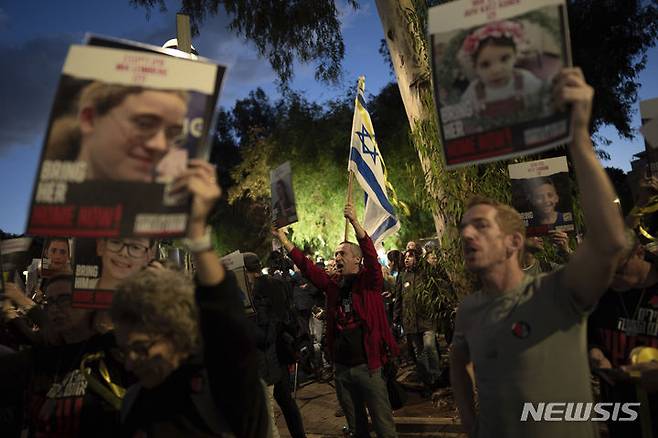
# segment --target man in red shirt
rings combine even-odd
[[[322,269],[318,267],[290,242],[282,230],[273,230],[274,237],[278,238],[304,276],[327,295],[327,340],[331,357],[335,365],[335,374],[337,397],[345,413],[352,436],[360,437],[369,436],[366,405],[378,437],[397,437],[385,381],[381,369],[391,355],[397,355],[399,351],[388,324],[381,295],[383,283],[383,276],[372,241],[358,221],[353,206],[347,203],[343,213],[353,226],[359,244],[343,241],[335,250],[336,272],[339,276],[331,277]]]

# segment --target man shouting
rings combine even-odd
[[[335,378],[337,397],[346,416],[351,435],[358,437],[369,437],[366,406],[370,414],[377,436],[381,438],[397,436],[385,382],[381,369],[391,355],[398,355],[398,348],[388,325],[382,297],[383,276],[372,241],[358,221],[353,206],[347,203],[343,213],[354,229],[359,244],[345,241],[339,244],[335,252],[336,273],[340,275],[331,277],[322,269],[318,267],[290,242],[282,230],[273,230],[274,237],[278,238],[304,276],[327,295],[327,342],[335,367]]]

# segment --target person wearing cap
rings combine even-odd
[[[344,207],[344,215],[354,229],[358,244],[346,241],[339,244],[334,253],[337,276],[332,277],[306,257],[287,237],[282,229],[272,229],[272,234],[280,241],[304,276],[326,295],[327,344],[335,367],[335,379],[337,396],[347,419],[350,433],[357,437],[369,436],[366,406],[378,437],[397,437],[385,380],[381,369],[392,356],[398,356],[399,350],[388,323],[382,297],[383,277],[377,254],[372,241],[357,219],[353,205],[349,203]]]
[[[259,369],[260,375],[267,387],[269,398],[269,411],[271,419],[272,435],[277,438],[279,435],[274,416],[273,405],[275,399],[284,415],[289,432],[293,438],[305,438],[305,433],[301,414],[297,405],[291,394],[289,373],[287,365],[294,362],[294,332],[296,318],[291,311],[292,305],[292,291],[290,285],[283,280],[272,276],[262,274],[262,266],[257,255],[251,252],[243,253],[244,265],[251,288],[256,312],[255,318],[257,347],[259,351]]]

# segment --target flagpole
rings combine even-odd
[[[177,49],[189,54],[191,51],[191,34],[190,19],[189,15],[178,13],[176,16],[177,38]]]
[[[349,170],[348,180],[347,199],[347,204],[351,204],[352,202],[353,184],[354,175],[353,171]],[[349,221],[346,217],[345,220],[344,241],[348,240],[349,227],[350,225]]]
[[[349,170],[348,178],[348,182],[347,203],[351,204],[353,200],[352,198],[353,194],[353,186],[354,172],[351,170]],[[359,93],[364,92],[365,88],[365,76],[361,75],[358,79],[357,90],[357,96],[356,100],[358,100]],[[344,237],[344,241],[347,241],[348,239],[349,230],[350,226],[349,222],[346,217],[345,224]],[[356,129],[353,120],[352,131],[352,137]],[[349,168],[350,159],[348,156],[348,170]]]

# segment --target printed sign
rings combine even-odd
[[[298,221],[295,198],[292,183],[291,167],[290,162],[286,162],[270,172],[270,177],[272,208],[272,221],[278,229]]]
[[[100,238],[178,236],[184,235],[187,225],[189,202],[186,194],[172,191],[173,181],[187,166],[187,157],[199,157],[207,152],[204,144],[224,71],[224,67],[197,60],[182,59],[156,52],[161,49],[153,48],[151,52],[102,47],[74,45],[70,47],[57,91],[36,180],[28,224],[28,234],[44,236],[63,236]]]
[[[32,244],[32,238],[26,237],[7,239],[0,241],[1,269],[4,282],[13,282],[24,286],[23,272],[30,263],[30,248]]]
[[[226,269],[232,271],[236,278],[237,283],[241,293],[241,298],[245,312],[248,315],[255,314],[255,310],[252,297],[251,285],[247,277],[244,261],[244,255],[238,250],[228,254],[221,258],[222,263]]]
[[[430,8],[428,16],[428,29],[430,34],[435,97],[446,165],[450,168],[530,154],[568,143],[571,137],[570,114],[556,111],[551,100],[552,80],[562,68],[571,64],[565,0],[458,0]]]
[[[526,225],[526,236],[542,236],[553,230],[568,232],[575,231],[572,209],[571,184],[566,156],[514,164],[508,166],[511,180],[512,198],[512,204],[521,214]]]
[[[121,281],[144,269],[155,256],[157,247],[157,242],[147,238],[110,238],[88,239],[76,238],[74,246],[74,272],[73,307],[82,308],[103,309],[110,308],[113,292]]]

